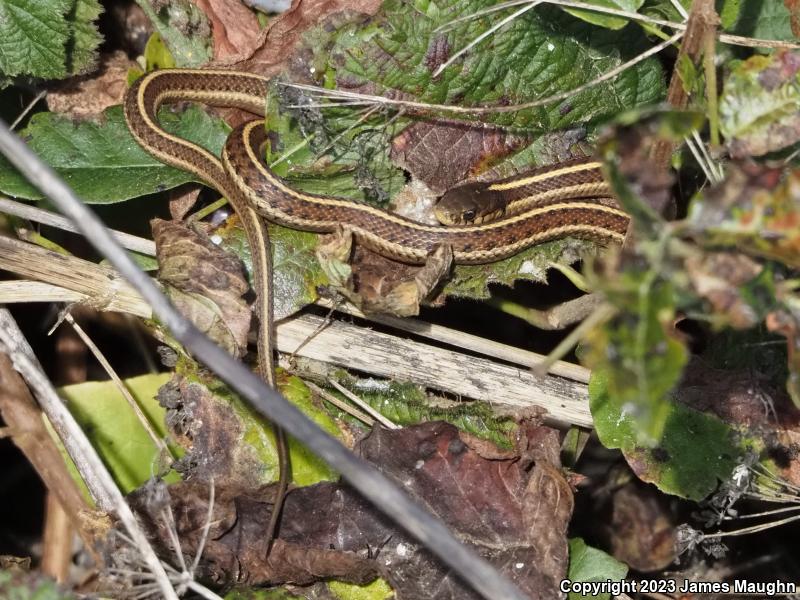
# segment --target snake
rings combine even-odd
[[[449,245],[455,264],[480,264],[499,261],[537,244],[570,236],[609,244],[622,242],[630,219],[619,207],[596,201],[611,196],[596,161],[583,159],[550,166],[492,183],[470,183],[455,187],[446,193],[435,212],[448,226],[423,224],[368,204],[337,197],[302,192],[291,187],[265,164],[263,150],[268,138],[263,117],[240,124],[229,133],[220,158],[198,145],[167,132],[159,123],[158,112],[162,105],[179,102],[196,102],[212,106],[240,108],[255,115],[263,115],[271,78],[252,73],[226,70],[177,68],[153,71],[138,78],[127,91],[123,102],[124,117],[134,139],[144,150],[162,162],[189,172],[227,198],[242,223],[252,254],[253,286],[257,293],[255,310],[258,321],[258,368],[267,384],[275,388],[275,370],[273,358],[272,273],[269,237],[265,220],[298,230],[325,233],[348,231],[362,245],[388,258],[410,264],[424,264],[437,248]],[[284,432],[275,427],[279,469],[278,491],[267,532],[267,553],[274,536],[288,484],[288,446]],[[483,209],[482,197],[492,200]]]

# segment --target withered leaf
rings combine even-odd
[[[159,267],[159,279],[167,288],[167,293],[177,308],[193,322],[196,326],[229,352],[238,357],[245,353],[252,312],[242,297],[249,289],[242,264],[237,258],[224,252],[203,235],[179,223],[155,219],[151,223],[156,244]]]
[[[270,23],[262,32],[252,54],[243,61],[236,64],[234,68],[270,75],[278,72],[293,58],[292,53],[297,43],[306,31],[335,13],[346,12],[374,14],[381,4],[381,0],[306,0],[302,2],[294,2],[291,8]]]
[[[260,418],[252,414],[229,394],[221,385],[206,385],[183,376],[176,376],[159,390],[158,401],[168,409],[166,419],[169,429],[187,451],[185,455],[172,466],[187,479],[196,479],[202,481],[214,480],[219,486],[252,491],[277,479],[277,459],[271,439],[271,429]]]
[[[695,230],[704,234],[707,242],[734,248],[741,252],[782,261],[792,267],[800,267],[800,171],[790,171],[781,183],[781,171],[757,165],[740,163],[731,167],[724,183],[709,190],[692,204],[688,221]]]
[[[229,62],[249,56],[254,50],[259,39],[260,28],[256,14],[246,7],[244,3],[232,2],[225,0],[196,0],[196,4],[205,14],[211,24],[212,33],[214,42],[214,60],[220,62]]]
[[[800,140],[800,116],[796,108],[800,95],[800,52],[781,50],[769,56],[756,55],[736,66],[726,81],[720,101],[720,129],[727,139],[731,157],[742,158],[749,156],[759,156],[786,148]],[[792,23],[793,30],[797,25],[797,14],[795,6]]]
[[[404,487],[409,494],[444,522],[462,541],[490,561],[532,599],[562,598],[557,583],[566,576],[568,557],[566,529],[573,507],[573,493],[558,465],[558,432],[539,426],[523,423],[517,451],[513,455],[494,449],[445,423],[434,422],[392,431],[375,429],[355,450]],[[308,584],[325,577],[364,583],[380,575],[392,585],[398,599],[428,598],[434,600],[475,598],[475,594],[424,549],[346,485],[327,483],[292,490],[286,497],[280,532],[266,563],[264,534],[271,507],[270,488],[246,495],[233,489],[217,489],[210,541],[203,559],[203,576],[212,582],[257,584],[290,582]],[[169,496],[185,551],[193,553],[206,517],[208,490],[200,486],[184,483],[169,487]],[[167,539],[154,509],[159,503],[140,491],[135,505],[151,515],[149,525],[162,541]]]
[[[510,135],[499,129],[478,126],[462,123],[430,122],[419,122],[408,127],[404,132],[392,141],[391,158],[393,162],[407,170],[415,177],[422,180],[431,189],[440,194],[468,176],[480,171],[482,163],[498,159],[518,148],[524,141],[523,137]]]
[[[77,118],[86,118],[101,114],[105,109],[114,105],[121,104],[126,87],[127,70],[136,65],[124,52],[118,51],[102,56],[99,70],[91,75],[68,79],[56,89],[50,90],[47,95],[47,105],[50,110],[57,113],[64,113]]]

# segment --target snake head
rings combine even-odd
[[[506,210],[507,201],[501,192],[488,189],[488,184],[481,182],[474,182],[457,186],[449,190],[442,196],[434,207],[434,213],[439,222],[445,225],[476,225],[494,220],[502,216]]]

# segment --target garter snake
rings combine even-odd
[[[263,120],[254,120],[236,127],[227,139],[221,160],[201,147],[166,132],[158,123],[158,108],[168,102],[193,101],[215,106],[236,107],[258,115],[263,113],[269,78],[243,72],[211,70],[170,69],[145,74],[130,87],[123,102],[126,121],[135,140],[148,152],[165,163],[190,172],[226,197],[240,218],[250,244],[259,323],[259,367],[268,385],[276,386],[272,350],[272,305],[270,245],[263,217],[284,226],[307,231],[336,232],[343,226],[363,245],[389,258],[421,265],[438,246],[451,246],[456,264],[472,264],[498,261],[533,245],[571,235],[603,242],[623,242],[629,216],[619,209],[592,200],[610,194],[598,176],[598,164],[586,161],[551,167],[492,184],[494,188],[469,183],[449,197],[474,197],[476,190],[487,189],[493,196],[515,194],[512,204],[519,208],[490,223],[483,217],[458,217],[450,221],[473,221],[449,227],[421,224],[368,205],[329,196],[309,194],[292,189],[263,163],[262,147],[267,138]],[[278,432],[280,485],[268,532],[268,545],[274,532],[287,484],[288,461],[285,436]],[[589,188],[574,188],[586,184]]]

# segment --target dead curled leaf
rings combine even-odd
[[[355,450],[406,489],[418,502],[444,522],[463,542],[485,557],[518,585],[528,597],[541,600],[564,597],[558,590],[558,582],[566,576],[568,557],[566,530],[573,508],[573,493],[558,465],[559,436],[556,431],[530,423],[523,423],[516,453],[495,449],[441,421],[390,431],[376,428]],[[264,532],[270,515],[269,488],[249,493],[217,487],[210,539],[201,562],[203,578],[219,585],[291,582],[306,585],[327,577],[364,584],[379,575],[390,581],[398,599],[468,599],[476,596],[420,546],[346,485],[326,483],[293,490],[287,495],[279,535],[267,563],[263,559],[265,552]],[[168,487],[169,498],[185,553],[194,553],[207,515],[208,486],[185,482]],[[157,497],[143,489],[135,493],[133,503],[166,552],[168,539],[158,516],[161,505]]]
[[[191,320],[202,331],[233,355],[240,357],[246,352],[251,316],[250,309],[242,297],[249,289],[242,264],[237,258],[223,251],[203,235],[179,223],[155,219],[151,223],[156,244],[159,267],[159,280],[167,286],[167,293],[178,309]]]

